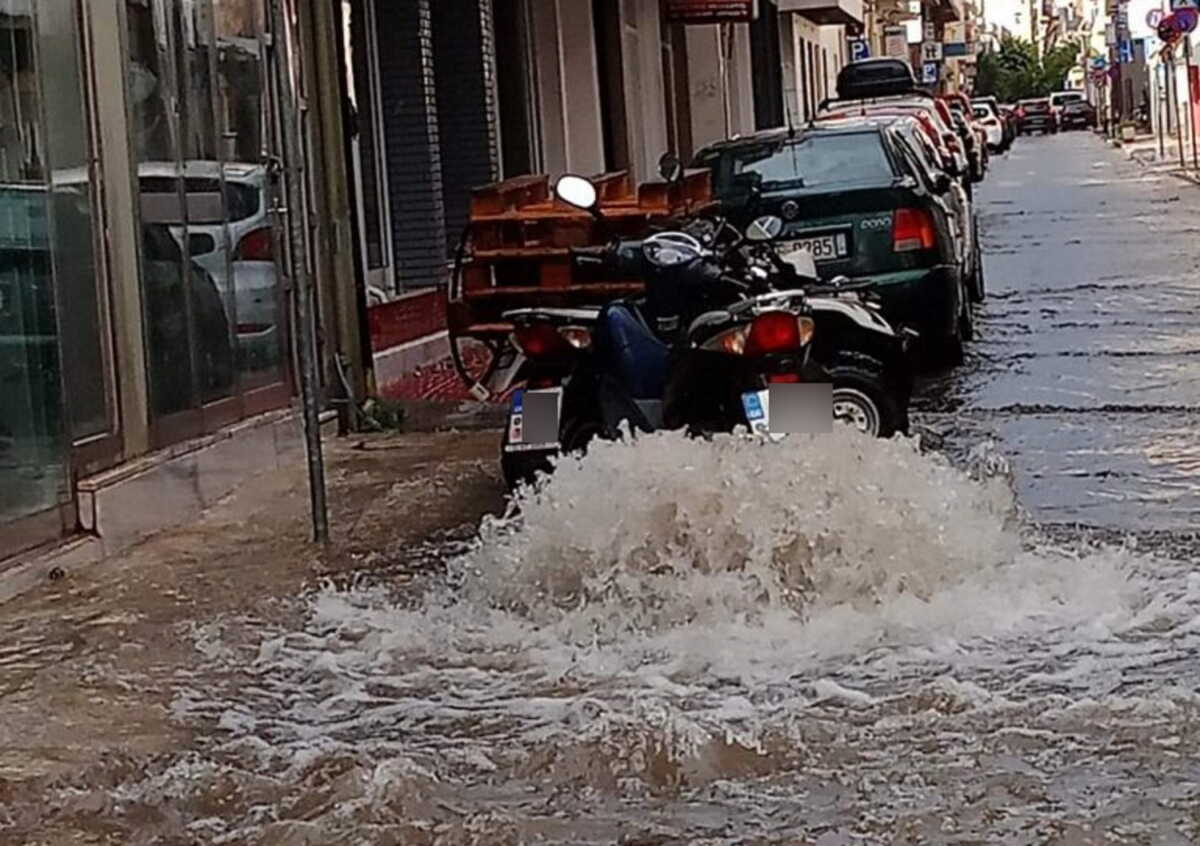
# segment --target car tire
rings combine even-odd
[[[969,288],[970,302],[979,303],[983,302],[986,296],[985,275],[977,228],[973,235],[973,247],[974,263]]]
[[[832,385],[833,403],[836,420],[840,409],[844,420],[867,434],[884,439],[890,438],[898,432],[908,432],[907,413],[889,387],[883,375],[883,368],[873,361],[864,357],[857,357],[852,360],[839,362],[828,369]]]

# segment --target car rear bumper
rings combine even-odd
[[[879,296],[882,303],[884,315],[896,328],[910,327],[918,331],[923,338],[937,338],[949,336],[955,331],[961,307],[961,274],[957,267],[950,265],[941,265],[931,268],[880,274],[855,280],[873,282],[873,292]]]

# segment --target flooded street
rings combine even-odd
[[[989,291],[966,367],[923,385],[915,419],[937,450],[838,433],[771,444],[723,437],[704,445],[663,433],[566,462],[543,493],[472,531],[482,510],[499,507],[491,434],[462,437],[443,467],[417,444],[397,458],[398,483],[380,483],[375,497],[343,506],[340,521],[397,527],[387,549],[359,548],[327,584],[298,539],[277,566],[259,563],[252,517],[228,508],[218,542],[197,530],[168,544],[184,571],[208,552],[224,562],[213,577],[160,587],[136,569],[120,572],[120,587],[74,588],[78,606],[42,596],[7,607],[0,628],[0,842],[38,844],[727,844],[1196,844],[1200,839],[1200,577],[1194,566],[1192,530],[1200,511],[1200,331],[1193,328],[1200,256],[1192,233],[1200,187],[1140,171],[1087,134],[1021,139],[979,192]],[[460,528],[430,546],[416,543],[441,525]],[[156,591],[182,609],[155,611]],[[445,510],[462,495],[461,517]]]

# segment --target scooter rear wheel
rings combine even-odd
[[[886,439],[892,437],[897,431],[907,431],[907,416],[879,371],[865,363],[841,363],[828,369],[832,383],[832,397],[834,418],[849,424],[865,434]]]

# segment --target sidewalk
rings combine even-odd
[[[1200,172],[1195,167],[1190,142],[1184,138],[1183,165],[1180,164],[1179,141],[1169,137],[1163,140],[1161,152],[1159,137],[1152,135],[1141,135],[1131,142],[1115,142],[1130,160],[1153,172],[1172,175],[1193,182],[1200,183]]]
[[[497,465],[497,434],[491,430],[406,434],[337,440],[326,447],[333,542],[324,550],[309,543],[308,491],[303,460],[255,478],[192,524],[149,539],[126,554],[78,572],[65,573],[3,606],[0,632],[0,843],[100,842],[105,834],[123,843],[131,832],[113,835],[103,804],[56,810],[47,805],[57,783],[87,787],[120,782],[127,774],[150,770],[163,755],[174,758],[203,742],[196,729],[171,719],[170,705],[184,685],[201,684],[202,644],[197,633],[215,621],[234,626],[241,619],[288,621],[302,612],[297,596],[323,579],[346,580],[363,574],[401,584],[429,565],[428,540],[471,534],[484,514],[500,510],[504,500]]]

